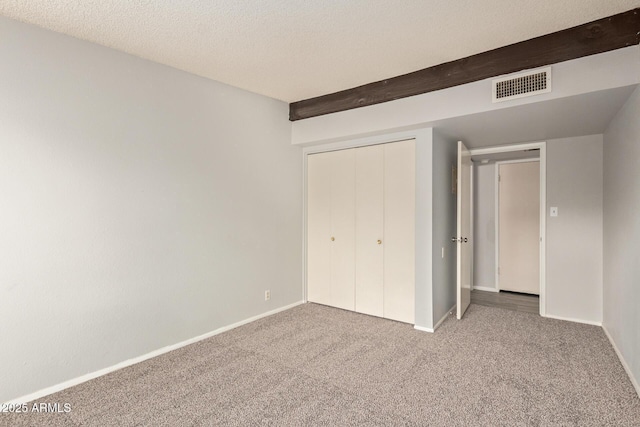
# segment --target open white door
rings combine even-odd
[[[458,146],[457,189],[457,236],[454,238],[457,243],[457,319],[461,319],[470,303],[471,293],[471,259],[472,255],[471,232],[471,159],[470,152],[460,140]]]

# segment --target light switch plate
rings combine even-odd
[[[550,210],[550,216],[553,217],[557,217],[558,215],[558,207],[551,207]]]

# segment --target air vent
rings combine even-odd
[[[494,103],[519,98],[531,96],[543,93],[551,92],[551,67],[535,70],[493,80],[492,83],[492,100]]]

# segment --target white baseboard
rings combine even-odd
[[[565,317],[552,315],[546,313],[543,317],[573,322],[591,325],[598,326],[602,327],[602,322],[591,321],[587,320],[578,319]]]
[[[456,304],[455,303],[435,325],[433,328],[428,328],[420,326],[414,325],[414,329],[425,332],[434,333],[438,328],[455,309],[456,308]]]
[[[161,348],[137,357],[123,361],[112,366],[98,370],[40,390],[30,394],[6,402],[6,404],[20,404],[29,402],[63,390],[118,370],[144,361],[163,354],[211,337],[268,316],[287,310],[304,303],[303,300],[295,303],[269,311],[217,329],[207,333],[172,345],[166,346]]]
[[[455,311],[457,304],[454,304],[445,314],[435,325],[434,327],[434,331],[437,330],[440,325],[445,321],[447,317]]]
[[[474,286],[473,289],[474,290],[478,290],[482,291],[498,293],[499,291],[498,289],[491,287]]]
[[[640,397],[640,385],[637,380],[634,376],[630,368],[616,344],[611,335],[605,326],[602,327],[605,333],[616,353],[632,384],[638,396]]]

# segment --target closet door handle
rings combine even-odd
[[[380,240],[377,240],[377,244],[380,245],[382,244],[382,240],[378,239]]]

